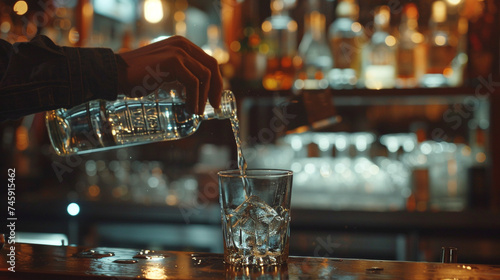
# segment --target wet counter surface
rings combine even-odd
[[[23,244],[16,244],[15,251],[15,264],[10,262],[10,245],[6,244],[1,251],[0,279],[112,279],[116,280],[125,279],[347,279],[351,280],[358,279],[438,279],[442,280],[449,279],[500,279],[500,266],[482,265],[476,264],[407,262],[328,258],[290,257],[288,264],[277,267],[254,267],[244,268],[225,265],[221,254],[188,252],[156,251],[116,248],[95,248],[64,246],[54,246]],[[14,265],[15,273],[8,270]]]

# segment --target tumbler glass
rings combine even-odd
[[[292,171],[284,170],[256,170],[246,170],[245,175],[241,174],[240,170],[229,170],[219,172],[220,199],[224,242],[224,259],[226,263],[233,265],[277,265],[287,262],[289,250],[289,235],[290,209],[292,178]]]

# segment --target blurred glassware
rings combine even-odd
[[[471,166],[473,161],[469,146],[464,144],[458,144],[441,141],[440,142],[428,140],[418,144],[414,150],[405,156],[404,161],[412,171],[414,179],[412,189],[416,197],[417,210],[462,211],[467,207],[468,179],[468,170]],[[428,174],[423,176],[423,171]]]
[[[330,158],[333,156],[333,152],[334,142],[335,133],[330,133],[327,132],[323,133],[315,133],[312,137],[312,142],[316,144],[320,153],[319,156],[325,158]]]
[[[76,190],[82,198],[92,201],[98,201],[106,203],[117,202],[150,205],[167,205],[172,206],[179,205],[183,205],[184,207],[197,206],[198,194],[198,183],[196,178],[192,175],[188,173],[174,176],[169,176],[164,172],[165,166],[159,161],[116,160],[106,161],[89,159],[82,165],[85,172],[80,172],[80,176],[75,185]]]
[[[369,153],[372,144],[376,139],[372,133],[362,132],[355,133],[339,132],[317,132],[313,133],[287,135],[284,140],[294,152],[295,156],[290,163],[290,168],[294,173],[294,202],[297,207],[334,209],[355,210],[399,210],[404,208],[407,192],[402,191],[400,187],[392,183],[386,171],[382,169],[371,160]],[[317,156],[312,152],[308,154],[307,149],[311,150],[311,144],[315,144],[318,150]],[[351,156],[350,151],[353,147],[355,155]],[[333,148],[336,152],[333,157]]]
[[[254,168],[269,168],[278,166],[292,170],[294,174],[293,202],[296,208],[379,211],[415,210],[422,211],[432,210],[441,211],[460,211],[467,207],[467,189],[469,170],[477,161],[470,147],[465,144],[431,141],[418,142],[416,133],[398,133],[381,135],[378,139],[375,134],[368,132],[308,132],[299,134],[290,134],[278,139],[277,144],[252,147],[253,161],[250,161]],[[387,150],[387,154],[372,158],[372,146],[377,140]]]
[[[430,181],[430,206],[432,210],[460,211],[464,209],[467,201],[466,196],[467,179],[466,178],[467,174],[465,166],[468,163],[462,159],[459,163],[459,150],[456,144],[444,142],[432,142],[432,149],[429,173]]]
[[[287,144],[291,147],[295,154],[294,157],[297,158],[303,158],[308,156],[308,146],[311,142],[311,133],[304,133],[300,134],[290,134],[285,136],[282,141]]]
[[[405,201],[410,197],[412,191],[411,180],[412,175],[411,168],[405,161],[406,153],[411,153],[415,148],[417,139],[415,133],[398,133],[396,134],[388,134],[380,136],[380,143],[385,146],[388,152],[387,158],[379,157],[377,161],[378,165],[386,172],[392,183],[401,194]]]
[[[270,145],[255,145],[251,147],[247,147],[245,151],[245,158],[247,161],[248,168],[255,169],[289,169],[292,161],[295,156],[295,152],[290,145],[284,144],[278,144],[276,145],[272,144]]]

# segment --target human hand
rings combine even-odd
[[[164,40],[124,53],[117,54],[118,66],[118,83],[119,91],[125,95],[135,97],[144,95],[158,88],[163,82],[178,81],[182,83],[186,88],[186,103],[189,110],[199,115],[203,114],[207,98],[213,107],[218,108],[220,104],[222,88],[222,79],[217,62],[215,59],[207,54],[200,48],[186,38],[179,36],[174,36]]]

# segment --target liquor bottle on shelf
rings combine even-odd
[[[419,77],[423,74],[424,66],[422,62],[425,54],[423,47],[423,41],[424,37],[418,30],[418,11],[416,5],[412,3],[410,3],[404,6],[403,14],[399,28],[399,42],[397,52],[397,75],[396,86],[400,88],[409,88],[416,87],[418,84]]]
[[[228,89],[230,85],[228,80],[231,76],[231,72],[230,67],[227,63],[229,60],[229,53],[222,40],[220,34],[219,25],[213,24],[208,26],[207,31],[207,36],[208,40],[206,44],[202,46],[202,49],[208,54],[216,59],[219,65],[220,70],[222,74],[223,80],[223,87]]]
[[[293,59],[296,55],[297,35],[297,23],[288,14],[288,10],[291,5],[291,1],[279,0],[272,0],[271,3],[272,16],[265,20],[261,26],[264,39],[263,50],[266,54],[267,59],[266,64],[266,70],[262,82],[264,88],[272,91],[291,90],[295,76],[295,68],[293,63]]]
[[[219,64],[224,64],[228,62],[229,58],[229,54],[222,41],[220,34],[219,27],[216,25],[210,25],[207,29],[207,35],[208,41],[202,48],[205,52],[216,59]]]
[[[260,49],[264,49],[263,38],[261,28],[261,20],[254,15],[259,14],[260,1],[239,1],[241,3],[233,8],[233,1],[223,1],[224,5],[232,7],[224,10],[235,11],[238,6],[243,11],[235,24],[241,24],[241,30],[229,45],[231,52],[232,60],[230,64],[234,67],[234,78],[231,79],[231,86],[236,92],[237,88],[241,90],[256,89],[259,91],[263,89],[262,80],[265,72],[266,64],[266,54]],[[234,21],[230,21],[223,25],[234,24]]]
[[[425,74],[423,75],[420,84],[425,87],[438,87],[449,86],[449,82],[448,79],[452,73],[451,64],[457,53],[456,45],[456,41],[453,37],[450,31],[450,25],[447,19],[447,7],[445,1],[435,1],[432,6],[432,14],[429,23],[430,32],[429,32],[427,40],[427,62]]]
[[[308,15],[307,29],[304,34],[298,49],[301,61],[296,80],[294,81],[294,90],[305,90],[326,89],[329,85],[327,77],[328,73],[332,66],[332,56],[326,39],[325,30],[325,16],[319,12],[319,0],[310,0],[309,4],[311,11]]]
[[[46,123],[52,144],[58,155],[66,155],[79,154],[129,146],[183,138],[195,133],[203,120],[218,119],[228,119],[236,116],[236,102],[233,93],[227,90],[222,93],[220,109],[215,109],[207,102],[203,116],[198,115],[187,112],[184,97],[184,86],[177,82],[166,83],[150,94],[139,98],[133,98],[120,95],[117,100],[113,101],[96,100],[67,109],[59,109],[47,112],[46,117]]]
[[[457,33],[458,39],[456,55],[453,59],[451,63],[451,68],[452,72],[448,77],[448,85],[453,87],[457,87],[462,85],[464,81],[464,72],[468,61],[467,48],[468,22],[467,18],[463,17],[459,17],[457,24]]]
[[[381,6],[376,9],[374,19],[374,32],[369,42],[363,51],[362,68],[362,76],[363,82],[366,88],[373,89],[391,88],[395,87],[396,67],[396,38],[389,33],[390,14],[390,10],[388,6]]]
[[[333,54],[333,68],[330,70],[329,77],[330,86],[335,89],[354,88],[358,82],[360,67],[361,50],[366,40],[363,31],[362,25],[356,21],[359,15],[359,8],[355,0],[341,0],[336,7],[336,18],[329,27],[329,40],[332,56]]]

